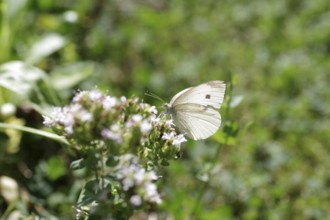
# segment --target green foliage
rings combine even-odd
[[[20,198],[14,201],[8,200],[0,192],[0,216],[10,217],[15,209],[24,217],[35,217],[73,219],[76,211],[72,208],[85,186],[86,162],[82,163],[80,153],[63,145],[63,139],[50,135],[56,142],[41,136],[46,134],[41,115],[49,112],[51,106],[66,106],[76,90],[92,89],[96,87],[115,97],[135,95],[149,104],[156,101],[142,95],[148,90],[168,100],[179,91],[187,87],[211,80],[224,80],[229,85],[221,112],[223,122],[220,131],[205,141],[187,142],[179,160],[169,162],[169,166],[160,170],[163,177],[159,185],[164,203],[151,211],[134,212],[132,219],[144,219],[155,213],[163,220],[169,216],[177,219],[329,219],[330,194],[329,185],[330,107],[329,72],[330,68],[329,55],[329,2],[322,0],[307,1],[283,0],[220,1],[216,0],[136,1],[104,1],[2,0],[0,6],[0,119],[6,125],[0,124],[0,176],[11,176],[19,186]],[[114,165],[115,161],[108,160],[109,165]]]

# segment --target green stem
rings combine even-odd
[[[6,1],[0,1],[0,18],[1,22],[0,27],[0,49],[1,47],[0,63],[5,61],[8,60],[11,43],[10,36],[11,36],[10,29],[10,24],[8,10],[8,5]]]
[[[104,179],[104,159],[103,150],[101,147],[100,152],[100,156],[101,154],[100,159],[100,164],[101,162],[100,171],[100,183],[101,189],[104,189],[105,188]]]
[[[46,137],[50,139],[54,140],[63,144],[69,145],[68,141],[63,137],[55,134],[53,133],[48,132],[32,128],[24,126],[18,125],[9,124],[3,123],[0,122],[0,129],[13,129],[34,134],[41,136]]]

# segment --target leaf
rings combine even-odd
[[[2,3],[4,4],[8,3],[8,14],[10,19],[15,19],[17,15],[18,12],[24,8],[27,2],[27,0],[14,0],[16,1],[7,0],[6,3]]]
[[[234,108],[238,106],[242,101],[244,97],[242,96],[233,96],[229,105],[230,105],[230,108]]]
[[[92,180],[88,182],[87,182],[83,188],[80,194],[78,199],[77,204],[78,207],[85,206],[89,204],[97,199],[97,195],[96,193],[98,190],[99,189],[98,182],[97,180]]]
[[[79,83],[86,79],[90,76],[95,72],[95,64],[91,62],[77,62],[77,63],[65,65],[54,70],[50,75],[50,81],[55,89],[60,91],[65,90],[66,90],[75,86]]]
[[[34,64],[65,46],[66,42],[65,38],[62,36],[58,34],[52,33],[53,34],[48,34],[44,36],[35,43],[30,50],[27,55],[26,62],[32,64]]]
[[[17,95],[22,98],[27,98],[33,89],[37,81],[44,79],[48,76],[40,69],[27,64],[21,61],[13,61],[4,64],[0,66],[0,86],[1,86],[13,92]]]
[[[62,176],[65,175],[66,171],[65,165],[63,161],[60,157],[56,156],[52,156],[47,162],[47,173],[50,180],[56,180]]]
[[[49,78],[42,70],[38,68],[28,64],[21,61],[13,61],[4,64],[0,66],[0,86],[11,92],[11,93],[4,91],[2,92],[6,95],[2,98],[5,100],[15,100],[15,104],[17,105],[29,103],[31,107],[37,111],[42,114],[52,105],[56,105],[60,103],[57,95],[54,90],[49,84]]]
[[[70,164],[70,168],[73,170],[76,170],[84,168],[86,166],[85,161],[84,159],[81,159],[74,161]]]
[[[239,135],[240,128],[239,124],[235,121],[229,121],[224,124],[223,133],[222,131],[221,135],[216,135],[214,136],[216,140],[220,143],[231,145],[235,145],[237,141],[238,133]]]

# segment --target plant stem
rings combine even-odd
[[[41,136],[46,137],[50,139],[54,140],[63,144],[69,145],[68,141],[63,137],[50,132],[48,132],[40,130],[37,129],[24,126],[18,125],[9,124],[3,123],[0,122],[0,128],[5,129],[13,129],[34,134]]]
[[[202,198],[205,193],[206,190],[209,185],[211,179],[207,179],[201,187],[197,196],[196,201],[194,205],[191,213],[191,217],[196,217],[196,216],[199,211],[202,202]],[[228,144],[228,135],[225,134],[224,144],[219,144],[214,155],[214,156],[211,161],[211,165],[208,171],[208,176],[210,177],[212,171],[216,165],[218,161],[218,159],[221,154],[222,149]],[[229,117],[230,109],[230,105],[232,98],[232,91],[233,87],[232,82],[232,77],[230,72],[228,75],[229,77],[227,87],[227,97],[228,97],[227,101],[227,105],[224,113],[224,117],[222,118],[227,118]],[[224,121],[223,122],[225,125]]]

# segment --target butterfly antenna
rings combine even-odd
[[[144,94],[151,97],[155,98],[162,101],[163,103],[164,101],[164,100],[158,96],[154,94],[149,92],[150,91],[146,91]]]

